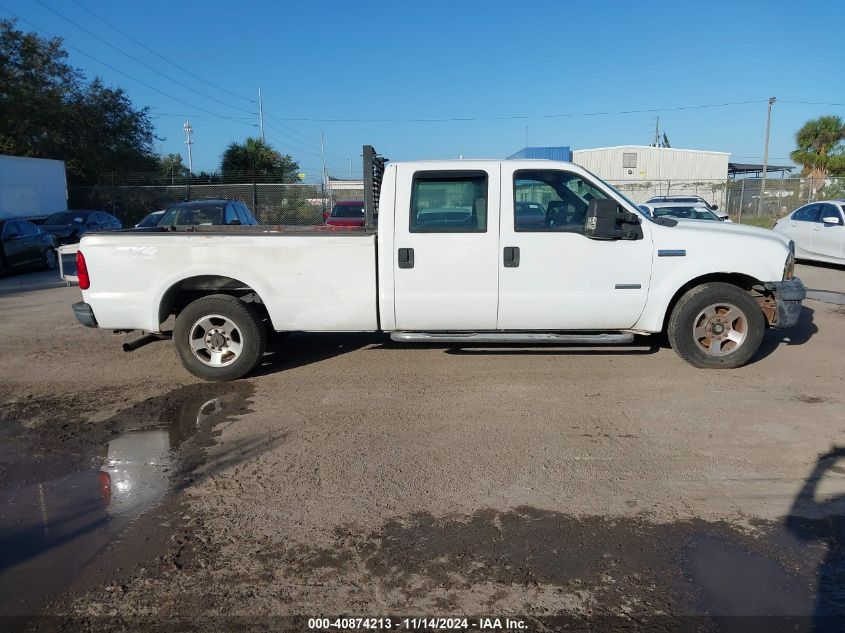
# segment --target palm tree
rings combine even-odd
[[[254,181],[257,176],[273,176],[284,182],[295,182],[299,167],[297,163],[288,155],[282,155],[270,145],[258,138],[247,138],[244,143],[233,142],[228,145],[222,157],[221,168],[224,177],[231,178],[246,177]]]
[[[803,175],[817,181],[824,182],[829,172],[838,172],[845,168],[845,155],[841,144],[845,137],[845,125],[839,116],[830,115],[807,121],[795,134],[797,148],[790,153],[790,158],[795,162],[803,167]]]

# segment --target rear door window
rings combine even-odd
[[[487,172],[471,171],[464,172],[418,172],[414,174],[412,189],[410,217],[410,233],[450,232],[487,232]]]
[[[820,205],[816,204],[810,204],[796,210],[793,214],[791,219],[795,221],[812,222],[816,222],[819,214],[819,209]]]

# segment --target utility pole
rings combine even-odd
[[[193,174],[192,161],[192,148],[193,142],[191,136],[193,131],[190,122],[186,120],[183,126],[183,129],[186,135],[186,139],[185,143],[188,149],[189,174]]]
[[[259,124],[262,143],[265,141],[264,122],[263,107],[263,103],[261,94],[261,90],[262,89],[258,88],[258,97],[259,119]]]
[[[766,127],[762,175],[761,182],[761,188],[758,203],[758,216],[762,215],[763,207],[763,200],[765,193],[766,180],[767,176],[769,142],[772,107],[776,101],[776,97],[770,97],[768,101],[767,122]]]
[[[326,171],[325,159],[324,150],[324,139],[323,132],[321,132],[320,139],[320,148],[322,167],[322,176],[324,185],[327,184],[328,179]]]
[[[654,144],[655,148],[660,146],[659,141],[659,116],[656,117],[655,132],[655,137]]]
[[[349,166],[349,175],[350,181],[352,178],[352,158],[350,157],[348,158]]]

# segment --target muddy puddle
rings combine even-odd
[[[47,418],[37,425],[28,426],[28,413],[7,405],[0,414],[0,607],[2,615],[32,615],[76,579],[97,555],[119,539],[125,529],[174,490],[188,483],[192,470],[201,463],[221,424],[246,411],[246,404],[251,392],[247,385],[192,385],[140,402],[101,422]]]

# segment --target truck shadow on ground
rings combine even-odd
[[[782,345],[802,345],[809,341],[811,337],[818,332],[818,327],[814,322],[814,310],[806,306],[802,306],[797,325],[785,330],[768,329],[759,350],[751,360],[750,365],[767,357]]]
[[[304,333],[296,332],[288,335],[276,334],[268,340],[267,350],[259,365],[249,376],[263,376],[320,362],[383,342],[385,335],[376,333]]]

